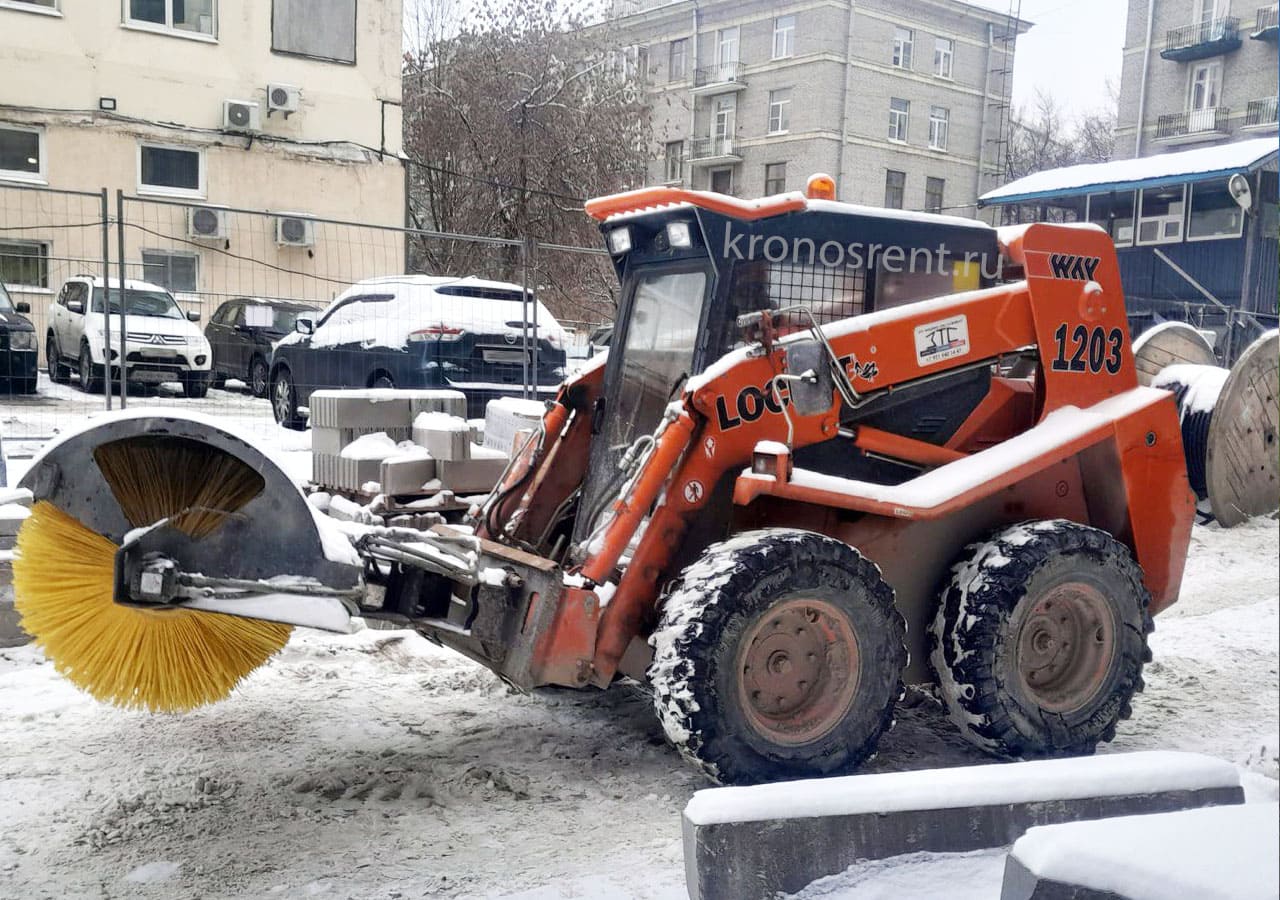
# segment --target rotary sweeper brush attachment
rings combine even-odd
[[[107,420],[51,446],[23,480],[38,502],[18,535],[14,574],[15,603],[25,627],[63,675],[96,698],[119,706],[168,712],[183,711],[224,698],[244,678],[285,645],[294,624],[346,631],[361,587],[358,559],[349,545],[322,538],[307,502],[277,467],[242,440],[202,420],[169,416],[127,415]]]

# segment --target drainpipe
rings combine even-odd
[[[1147,15],[1147,28],[1139,96],[1134,158],[1139,158],[1141,154],[1144,128],[1145,104],[1154,20],[1154,12],[1155,0],[1148,0]]]
[[[837,199],[845,193],[846,175],[846,149],[848,144],[849,126],[848,98],[851,92],[853,50],[855,11],[855,0],[848,0],[848,20],[845,65],[846,69],[841,101],[841,137],[838,152],[837,179]]]
[[[977,174],[975,200],[982,195],[986,158],[986,148],[987,142],[986,133],[994,43],[994,24],[989,22],[987,26],[987,36],[988,40],[986,58],[986,68],[981,103],[979,127],[978,168]],[[992,211],[992,224],[995,223],[996,212]],[[1006,67],[1008,58],[1006,54],[1005,61]]]
[[[694,72],[690,73],[692,84],[696,84],[696,74],[700,60],[700,43],[699,39],[700,11],[697,0],[693,1],[692,32],[690,43],[693,54],[693,66]],[[697,95],[691,94],[689,141],[691,151],[693,142],[697,140],[696,124],[697,120]],[[688,174],[688,183],[691,190],[694,186],[693,169],[690,164]]]

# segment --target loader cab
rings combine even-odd
[[[718,195],[668,189],[654,189],[608,199],[622,202],[636,196],[636,210],[608,215],[608,208],[595,211],[621,285],[619,310],[606,369],[603,407],[597,411],[590,465],[583,491],[584,509],[589,511],[612,493],[620,458],[637,439],[654,432],[667,405],[679,398],[686,383],[744,342],[735,321],[743,313],[805,304],[821,324],[943,295],[992,286],[999,277],[1000,255],[995,229],[982,223],[954,217],[864,207],[793,193],[750,203]],[[587,528],[592,514],[578,519],[579,529]]]

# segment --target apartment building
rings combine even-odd
[[[72,0],[0,0],[0,230],[0,276],[16,299],[30,301],[38,326],[63,277],[84,270],[100,275],[104,239],[93,200],[57,194],[55,190],[109,191],[109,213],[114,218],[116,189],[139,199],[129,202],[124,253],[130,276],[163,283],[207,315],[221,295],[248,294],[327,299],[344,279],[371,275],[335,232],[311,220],[332,218],[399,226],[404,224],[404,172],[401,160],[400,59],[402,29],[400,0],[280,0],[238,3],[225,0],[121,0],[89,3]],[[403,271],[403,240],[396,239],[378,259],[384,271]],[[278,213],[260,217],[226,213],[223,206]],[[118,239],[112,227],[108,242],[114,266]]]
[[[1116,153],[1118,157],[1146,156],[1198,146],[1277,134],[1278,38],[1280,34],[1280,11],[1275,3],[1263,4],[1256,0],[1129,0],[1119,111]]]
[[[797,0],[782,3],[759,0],[616,2],[610,24],[616,43],[633,47],[653,104],[655,145],[649,181],[750,197],[803,188],[808,175],[820,171],[835,175],[841,200],[874,206],[974,214],[977,195],[997,184],[1007,128],[1015,42],[1031,25],[1007,14],[956,0]]]

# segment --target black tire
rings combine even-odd
[[[275,421],[283,427],[300,431],[306,429],[306,422],[298,410],[297,393],[292,378],[291,372],[286,366],[280,366],[273,375],[270,382],[270,398]]]
[[[200,399],[207,396],[211,382],[210,373],[192,372],[181,375],[181,381],[184,397],[191,399]]]
[[[47,338],[46,347],[46,363],[48,375],[52,383],[65,384],[70,381],[70,369],[61,360],[61,356],[54,336],[51,331]]]
[[[218,372],[211,372],[210,381],[210,386],[211,388],[220,390],[225,388],[226,376]]]
[[[850,546],[825,536],[799,530],[775,529],[745,533],[711,547],[665,592],[660,622],[651,639],[656,654],[649,670],[656,710],[668,737],[681,753],[715,781],[740,784],[847,773],[871,757],[882,734],[891,726],[894,705],[902,694],[901,676],[907,662],[903,620],[894,605],[894,595],[876,567]]]
[[[267,362],[262,356],[254,355],[251,360],[248,369],[248,384],[253,397],[262,398],[267,396],[269,387],[269,370]]]
[[[1002,530],[986,542],[969,546],[953,571],[930,631],[931,662],[948,712],[967,740],[995,756],[1021,758],[1091,754],[1098,743],[1113,740],[1118,720],[1130,718],[1132,696],[1143,688],[1142,665],[1151,659],[1146,636],[1153,630],[1142,572],[1126,547],[1104,531],[1063,520],[1022,523]]]
[[[98,393],[102,387],[102,379],[101,374],[93,363],[88,343],[82,343],[78,363],[78,376],[80,389],[87,393]]]
[[[393,389],[395,386],[394,379],[388,374],[384,372],[379,372],[370,377],[369,385],[371,388],[384,389]]]

